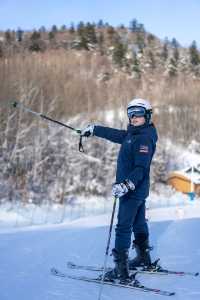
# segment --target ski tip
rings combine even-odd
[[[153,290],[155,294],[157,294],[165,296],[172,296],[176,294],[175,292],[165,291],[159,289],[155,289]]]

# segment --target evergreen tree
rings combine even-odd
[[[88,45],[88,41],[84,35],[82,35],[80,40],[79,47],[80,45],[80,49],[84,49],[89,51],[90,50]]]
[[[97,43],[97,39],[95,29],[95,25],[92,24],[88,22],[85,27],[84,32],[86,40],[87,38],[88,43],[96,44]]]
[[[73,21],[70,25],[70,26],[69,30],[70,34],[74,34],[75,32],[75,27]]]
[[[200,61],[199,50],[198,52],[196,41],[193,41],[190,47],[189,47],[190,63],[194,66],[198,65],[199,63],[200,65]]]
[[[58,29],[56,25],[53,25],[51,29],[51,30],[55,35],[58,31]]]
[[[41,26],[39,30],[39,32],[44,33],[46,32],[46,30],[45,26]]]
[[[179,53],[179,49],[180,45],[176,39],[174,38],[173,37],[171,44],[171,45],[173,48],[173,58],[176,63],[178,62],[180,56]]]
[[[143,33],[139,33],[138,31],[137,35],[137,39],[136,42],[141,53],[143,53],[143,49],[144,49],[146,45],[145,44],[145,37]]]
[[[164,44],[167,44],[165,45],[170,46],[170,42],[167,36],[166,38],[165,36],[164,40]]]
[[[34,31],[31,36],[30,39],[31,42],[29,46],[29,50],[32,51],[38,52],[39,51],[43,51],[45,47],[43,41],[41,39],[41,33],[37,31]]]
[[[84,35],[85,27],[85,25],[83,21],[80,21],[78,25],[77,26],[77,32],[79,36]]]
[[[88,40],[86,34],[86,27],[84,23],[84,22],[81,21],[77,26],[77,32],[79,39],[78,48],[76,45],[76,48],[82,49],[89,50],[88,44]]]
[[[127,53],[127,46],[123,44],[120,40],[121,39],[116,39],[114,46],[112,58],[113,58],[113,62],[117,65],[121,67],[124,65],[126,53]]]
[[[5,37],[6,42],[9,44],[12,42],[12,36],[10,30],[7,30],[4,35]]]
[[[144,25],[142,23],[138,23],[137,19],[133,19],[130,23],[130,24],[129,28],[131,32],[139,32],[144,33],[145,31]]]
[[[123,30],[126,29],[125,25],[123,24],[122,23],[119,27],[119,29]]]
[[[138,32],[144,33],[145,31],[144,24],[140,23],[138,25]]]
[[[168,73],[170,77],[175,77],[177,74],[177,64],[175,60],[173,59],[175,58],[170,58],[170,61],[168,67]]]
[[[155,40],[155,36],[152,34],[148,34],[147,36],[147,40],[149,45],[153,44]]]
[[[60,29],[61,32],[65,32],[67,29],[66,25],[62,25]]]
[[[179,42],[175,39],[177,38],[172,38],[171,45],[173,48],[179,48],[180,46]]]
[[[137,19],[134,19],[130,21],[130,25],[129,28],[131,32],[137,32],[138,30],[138,23]]]
[[[102,28],[104,27],[104,23],[102,19],[100,19],[97,24],[97,28],[101,29]]]
[[[117,34],[113,26],[108,26],[107,29],[108,38],[111,43],[111,44],[115,43],[116,35]]]
[[[52,31],[51,30],[48,34],[48,37],[50,41],[54,40],[55,37],[55,33]]]
[[[177,63],[180,57],[179,50],[180,49],[176,48],[173,50],[173,57],[176,62]]]
[[[162,50],[160,55],[163,60],[166,61],[168,58],[169,53],[168,52],[168,41],[166,38],[165,41],[163,45]]]
[[[148,51],[147,56],[148,54],[148,60],[150,67],[152,70],[156,68],[156,63],[154,55],[152,51]]]
[[[40,32],[36,31],[34,31],[31,36],[30,39],[33,41],[39,40],[41,37],[41,36]]]
[[[108,35],[112,37],[115,33],[115,30],[113,26],[108,26],[107,31]]]
[[[23,38],[23,35],[24,33],[19,27],[16,33],[16,37],[18,42],[22,42]]]
[[[140,63],[137,57],[137,55],[134,51],[133,56],[132,70],[133,72],[136,77],[136,78],[140,79],[141,77],[141,72]]]
[[[98,44],[101,55],[104,55],[105,52],[104,47],[104,36],[103,32],[100,32],[98,36]]]

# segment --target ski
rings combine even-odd
[[[94,266],[88,265],[79,265],[69,261],[68,263],[67,261],[67,267],[71,269],[83,270],[92,271],[102,272],[103,271],[103,267]],[[106,270],[106,272],[111,270],[112,269],[111,267],[107,267]]]
[[[122,284],[116,281],[110,282],[112,281],[104,281],[104,285],[107,285],[120,288],[125,288],[132,289],[144,292],[148,292],[160,295],[166,296],[170,296],[175,295],[175,292],[172,292],[158,289],[154,288],[147,287],[143,285],[137,280],[133,280],[131,283],[124,285],[126,284]],[[90,278],[86,276],[78,276],[70,275],[55,268],[51,268],[51,274],[60,278],[65,279],[72,279],[77,280],[94,283],[99,284],[103,283],[101,278]]]
[[[134,270],[129,272],[135,272],[137,271],[138,273],[154,275],[172,275],[183,276],[187,275],[191,276],[195,276],[195,277],[199,275],[199,272],[195,272],[179,271],[174,271],[165,269],[160,266],[157,265],[158,259],[156,262],[152,264],[152,267]],[[86,265],[79,265],[72,262],[68,262],[67,265],[68,268],[73,269],[85,270],[92,271],[96,271],[101,272],[103,271],[103,267],[94,266]],[[113,268],[109,267],[105,270],[108,271],[109,271]]]
[[[190,275],[188,276],[193,276],[195,277],[199,275],[199,272],[192,272],[182,271],[178,271],[170,270],[161,268],[157,270],[150,270],[146,269],[148,270],[142,269],[144,270],[138,270],[139,273],[145,274],[162,275],[170,275],[185,276]]]

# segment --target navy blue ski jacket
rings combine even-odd
[[[132,197],[140,199],[145,199],[149,194],[149,184],[150,182],[149,177],[151,161],[156,149],[156,143],[158,138],[156,129],[153,124],[144,125],[136,127],[129,124],[126,130],[122,130],[101,126],[94,126],[94,135],[98,137],[104,138],[115,143],[122,144],[118,155],[117,164],[116,179],[116,183],[121,183],[126,179],[130,179],[134,183],[135,187],[135,191],[130,191],[122,198]]]

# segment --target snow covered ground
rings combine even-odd
[[[86,217],[60,224],[51,224],[39,226],[7,228],[5,226],[0,232],[0,260],[1,264],[0,273],[0,281],[1,285],[0,294],[0,300],[12,300],[16,299],[25,300],[93,300],[98,298],[99,286],[92,283],[88,283],[77,281],[71,279],[65,281],[55,277],[50,274],[50,268],[54,266],[66,271],[70,274],[80,274],[95,275],[90,272],[83,271],[67,270],[66,265],[67,261],[75,261],[82,264],[87,264],[102,265],[104,257],[110,219],[110,214]],[[160,257],[163,267],[177,270],[196,271],[200,271],[200,240],[199,236],[200,220],[200,203],[196,201],[184,206],[178,206],[157,208],[148,210],[149,223],[151,234],[151,242],[154,247],[152,254],[153,258]],[[138,275],[139,280],[146,285],[176,292],[176,295],[170,298],[174,299],[188,300],[193,299],[200,299],[200,277],[186,277],[147,275]],[[102,300],[107,300],[111,299],[120,300],[144,299],[167,298],[164,296],[159,296],[132,290],[126,290],[105,286],[103,290]],[[108,265],[112,265],[112,258],[109,257]],[[113,231],[111,246],[113,246],[114,231]],[[133,255],[133,250],[131,250],[131,255]]]
[[[58,224],[64,222],[69,222],[82,217],[86,217],[108,213],[111,213],[112,207],[112,197],[88,197],[78,196],[76,197],[71,197],[70,202],[69,201],[64,205],[47,202],[40,205],[34,205],[33,203],[7,202],[0,205],[0,231],[4,228],[20,227],[47,224]],[[175,191],[169,187],[164,185],[159,185],[159,193],[152,192],[146,202],[149,209],[165,207],[175,207],[179,210],[183,210],[182,208],[191,204],[188,196]],[[200,198],[197,198],[194,202],[200,202]]]

